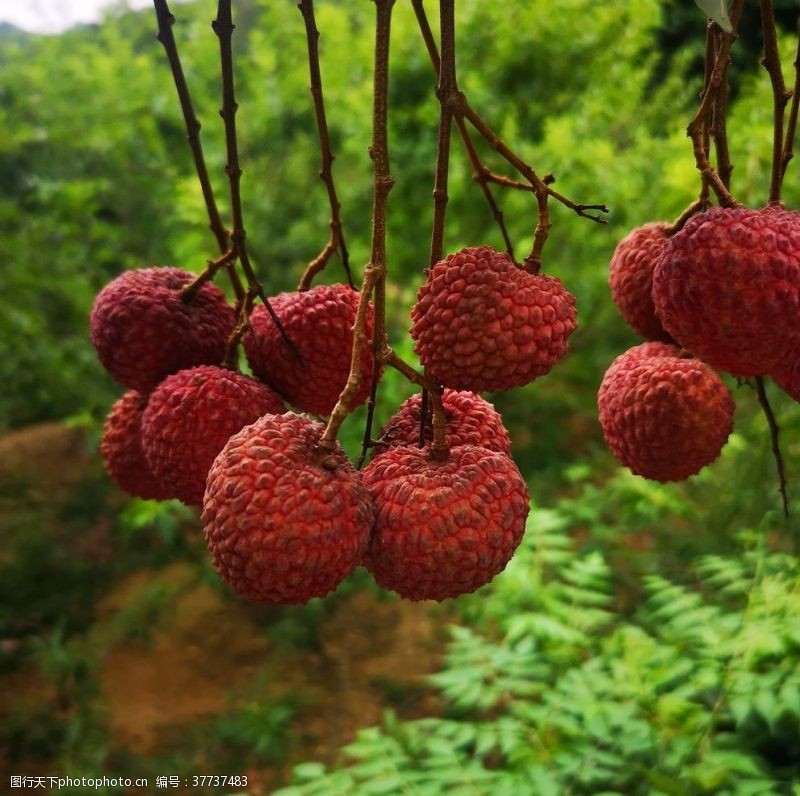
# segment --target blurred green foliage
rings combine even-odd
[[[334,767],[303,763],[286,794],[381,793],[797,793],[800,759],[800,644],[797,559],[786,553],[796,529],[780,517],[767,426],[748,385],[735,385],[736,430],[719,461],[685,484],[656,485],[619,469],[605,448],[596,419],[595,393],[609,361],[637,341],[611,304],[605,275],[614,244],[636,224],[676,217],[697,194],[698,180],[685,130],[698,101],[704,33],[703,16],[690,0],[486,2],[459,0],[457,21],[460,82],[475,107],[512,147],[574,200],[609,204],[609,225],[594,225],[556,204],[544,265],[577,296],[581,323],[568,356],[546,379],[493,397],[512,434],[515,456],[535,498],[530,532],[512,564],[488,589],[454,604],[458,622],[442,671],[430,681],[448,705],[445,716],[408,723],[387,715],[384,727],[364,731]],[[119,388],[102,372],[89,342],[87,318],[95,292],[124,268],[172,263],[198,271],[216,252],[190,158],[178,106],[152,14],[114,11],[103,25],[45,38],[0,32],[0,385],[0,430],[58,417],[96,429]],[[218,584],[200,539],[186,540],[192,514],[174,504],[123,503],[96,469],[65,506],[20,508],[20,484],[0,479],[4,515],[0,587],[0,637],[25,642],[0,660],[3,671],[33,664],[54,690],[58,716],[11,714],[1,734],[11,760],[54,760],[64,772],[159,773],[166,765],[190,775],[200,762],[270,766],[287,757],[297,705],[292,699],[260,702],[247,694],[206,726],[196,726],[169,760],[131,760],[110,740],[97,677],[103,657],[119,640],[147,634],[175,594],[159,586],[111,621],[94,625],[93,605],[114,580],[136,569],[189,558],[202,581]],[[245,224],[259,275],[270,292],[292,289],[328,234],[301,19],[293,3],[239,0],[235,38]],[[397,2],[393,19],[389,140],[396,185],[389,202],[390,335],[397,352],[413,363],[407,314],[427,262],[438,113],[431,70],[408,2]],[[371,206],[370,124],[373,5],[317,0],[321,59],[338,190],[356,277],[368,256]],[[772,115],[769,80],[758,64],[757,23],[750,18],[735,49],[729,125],[736,197],[752,207],[766,202]],[[203,130],[204,146],[223,216],[228,213],[216,41],[210,29],[213,3],[176,3],[176,35]],[[454,138],[446,248],[503,241]],[[314,651],[333,601],[263,615],[264,635],[275,646]],[[529,246],[535,215],[529,194],[496,191],[518,254]],[[790,476],[800,472],[800,409],[771,385]],[[391,371],[381,383],[377,420],[384,420],[412,388]],[[795,2],[776,2],[785,65],[793,59]],[[364,409],[346,422],[342,440],[351,455],[359,452]],[[86,553],[70,546],[89,529],[112,546]],[[800,206],[800,186],[792,164],[784,187],[787,206]],[[336,596],[370,587],[360,571]],[[498,172],[508,170],[482,143],[481,156]],[[792,515],[800,514],[800,494],[792,482]],[[324,279],[343,276],[335,260]]]
[[[421,794],[614,794],[795,794],[800,775],[800,632],[797,558],[766,551],[763,532],[741,532],[735,556],[705,555],[692,562],[677,583],[657,574],[644,577],[644,600],[630,617],[615,611],[615,573],[599,550],[576,556],[570,533],[576,530],[564,510],[540,510],[532,519],[522,547],[494,587],[459,602],[469,616],[469,623],[455,627],[443,670],[429,679],[448,700],[444,717],[401,722],[389,711],[381,728],[368,728],[342,750],[340,767],[329,770],[318,764],[296,766],[292,785],[277,792],[281,796],[398,793]],[[663,506],[659,518],[668,520],[671,508]]]

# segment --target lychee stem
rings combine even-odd
[[[763,410],[770,430],[772,452],[775,460],[779,483],[779,489],[782,499],[784,517],[789,518],[789,508],[787,490],[787,483],[784,464],[779,442],[779,434],[780,430],[766,393],[763,377],[759,376],[755,379],[758,400]]]
[[[506,250],[511,258],[515,260],[513,248],[505,222],[504,215],[496,201],[489,186],[490,181],[503,185],[508,178],[496,174],[487,166],[481,162],[468,128],[462,118],[456,117],[455,122],[472,167],[472,176],[480,185],[485,198],[503,238]],[[412,0],[412,5],[434,70],[438,76],[440,69],[440,57],[434,37],[425,13],[422,0]],[[529,183],[519,183],[515,186],[527,190],[533,190]],[[508,180],[510,184],[516,181]]]
[[[233,227],[230,236],[234,248],[247,280],[249,293],[260,298],[282,337],[292,351],[296,352],[296,348],[286,333],[271,304],[253,270],[246,245],[246,231],[244,226],[240,187],[240,181],[242,170],[239,163],[236,124],[235,117],[238,107],[235,97],[232,50],[232,36],[234,28],[231,11],[231,0],[219,0],[216,19],[212,23],[212,28],[219,39],[222,80],[222,106],[219,112],[224,122],[227,157],[225,170],[229,178]],[[253,307],[252,301],[242,301],[240,311],[239,327],[245,326],[249,311]],[[239,340],[232,336],[232,344],[237,345]]]
[[[204,156],[200,139],[201,124],[196,116],[178,52],[172,28],[175,18],[171,13],[166,0],[153,0],[158,26],[157,39],[164,47],[171,69],[182,111],[187,132],[187,139],[191,150],[209,218],[209,226],[217,241],[221,255],[225,255],[229,249],[229,235],[222,221],[216,202]],[[244,296],[244,289],[232,260],[227,260],[225,264],[237,301],[241,303]]]
[[[704,128],[708,114],[723,82],[730,62],[730,49],[733,42],[737,37],[737,30],[745,0],[733,0],[730,16],[732,27],[732,33],[720,32],[714,63],[697,112],[687,127],[687,136],[691,139],[692,143],[696,166],[702,178],[706,180],[714,191],[721,206],[728,207],[736,205],[736,201],[717,171],[712,166],[708,157],[708,148],[704,140]]]
[[[329,240],[319,254],[308,265],[299,283],[298,290],[306,290],[310,288],[316,275],[324,269],[331,256],[339,250],[348,285],[354,288],[349,262],[349,255],[345,241],[339,203],[332,172],[332,165],[335,158],[331,150],[325,109],[318,48],[319,32],[316,26],[313,4],[313,0],[300,0],[297,5],[303,17],[306,32],[310,79],[310,91],[313,101],[321,155],[321,164],[319,175],[326,187],[329,201],[331,217],[329,222],[330,232]]]
[[[331,414],[318,446],[321,458],[325,456],[334,448],[339,429],[349,413],[352,400],[359,388],[361,379],[361,359],[367,345],[366,323],[369,304],[374,291],[375,295],[375,319],[373,333],[373,353],[386,347],[385,306],[386,245],[386,213],[389,194],[395,182],[390,172],[387,125],[388,109],[388,80],[391,16],[394,0],[376,0],[376,25],[374,69],[372,143],[369,151],[374,165],[374,187],[371,258],[365,267],[355,323],[350,372],[345,386]]]
[[[238,258],[235,249],[229,249],[218,258],[213,260],[208,260],[206,267],[203,272],[196,277],[193,281],[180,290],[181,298],[185,301],[189,301],[196,293],[202,285],[212,280],[220,268],[233,262]]]
[[[374,362],[394,367],[415,383],[435,391],[439,388],[401,360],[389,346],[386,328],[386,215],[389,193],[395,183],[390,171],[387,130],[389,47],[391,16],[394,0],[374,0],[377,9],[373,100],[372,144],[369,151],[374,165],[374,188],[371,259],[365,267],[354,329],[354,336],[350,371],[347,382],[331,414],[327,425],[318,445],[320,461],[324,461],[333,450],[340,427],[349,413],[352,400],[360,387],[362,355],[368,343],[366,329],[369,302],[374,293],[374,324],[372,346]],[[369,424],[364,438],[371,436]],[[441,400],[437,395],[434,401]]]
[[[798,110],[800,110],[800,18],[798,18],[797,28],[798,38],[798,43],[794,63],[795,79],[792,91],[792,97],[787,125],[786,135],[784,143],[784,150],[782,154],[781,179],[783,179],[787,168],[794,155],[794,142],[796,134],[798,117]]]
[[[775,14],[772,0],[761,0],[760,4],[764,45],[764,50],[761,62],[769,75],[771,83],[773,96],[773,146],[769,202],[780,202],[783,175],[784,135],[784,120],[786,106],[792,94],[786,91],[778,46]]]
[[[535,236],[533,256],[540,255],[549,229],[549,219],[546,209],[546,197],[551,197],[573,211],[578,215],[598,223],[608,223],[601,215],[594,215],[586,211],[594,210],[604,214],[610,212],[605,204],[582,204],[576,203],[550,187],[553,180],[549,175],[543,179],[538,176],[535,171],[512,151],[482,119],[470,105],[462,91],[457,91],[451,99],[453,118],[460,131],[466,119],[485,140],[494,149],[530,183],[530,190],[537,195],[540,217],[536,227],[540,237]],[[438,73],[435,45],[423,6],[422,0],[412,0],[418,23],[435,68]],[[484,166],[479,171],[485,175],[486,171]],[[505,181],[492,180],[505,185]],[[540,216],[544,210],[545,218]]]
[[[727,105],[730,89],[726,69],[716,90],[711,109],[711,133],[713,134],[717,168],[720,179],[726,188],[730,189],[733,166],[731,160],[727,134]],[[709,28],[712,32],[714,60],[722,45],[722,37],[724,33],[717,25],[713,25]],[[707,200],[709,189],[708,181],[704,180],[705,195]],[[708,153],[708,145],[706,141],[706,150]]]
[[[436,167],[433,194],[434,205],[432,231],[428,266],[432,267],[443,258],[445,224],[448,199],[448,185],[451,135],[453,118],[452,101],[458,90],[455,61],[455,37],[454,0],[440,0],[441,57],[439,63],[437,93],[440,105],[440,120],[438,134]],[[441,401],[434,399],[432,403],[434,418],[434,435],[432,447],[446,458],[448,448],[445,437],[446,421]],[[420,422],[420,435],[423,435],[425,418],[423,413]],[[428,399],[428,389],[423,389],[423,398]]]

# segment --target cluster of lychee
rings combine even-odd
[[[564,353],[575,324],[575,301],[556,279],[523,272],[509,257],[487,248],[469,248],[431,267],[414,308],[411,333],[429,376],[442,387],[448,452],[432,449],[429,417],[418,394],[405,402],[383,429],[370,464],[361,472],[355,469],[338,443],[321,445],[324,425],[317,420],[332,412],[349,374],[359,293],[339,284],[274,296],[269,302],[281,328],[263,306],[253,310],[242,342],[253,377],[219,363],[228,360],[237,314],[217,287],[180,268],[155,267],[125,272],[98,293],[90,316],[92,340],[103,367],[128,390],[114,405],[106,420],[101,449],[109,474],[128,494],[147,499],[176,499],[201,508],[205,538],[218,572],[239,595],[257,602],[291,605],[326,595],[362,563],[380,585],[412,600],[440,600],[475,590],[504,569],[522,537],[529,508],[527,487],[510,455],[510,440],[499,413],[476,393],[523,384],[547,372]],[[361,387],[352,406],[368,398],[374,361],[370,352],[361,363]]]
[[[634,473],[662,482],[683,480],[717,459],[733,428],[734,400],[717,371],[743,378],[770,376],[793,397],[800,401],[800,214],[772,204],[758,211],[742,207],[714,208],[692,215],[678,231],[664,223],[650,223],[634,230],[618,244],[611,261],[609,280],[613,297],[623,318],[648,341],[621,354],[605,373],[598,394],[599,417],[606,441],[616,458]]]

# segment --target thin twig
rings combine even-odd
[[[391,16],[394,0],[375,0],[377,12],[375,46],[372,138],[370,153],[374,168],[374,187],[371,258],[365,267],[355,325],[350,372],[345,386],[331,414],[319,444],[323,463],[335,444],[339,429],[350,411],[352,400],[360,386],[362,357],[367,345],[367,322],[370,299],[375,292],[375,318],[373,328],[373,351],[376,359],[380,360],[379,351],[387,346],[385,320],[386,228],[386,214],[389,194],[395,182],[391,175],[389,161],[387,125],[388,107],[388,69]]]
[[[784,150],[782,154],[782,162],[781,179],[783,180],[788,165],[794,155],[794,144],[796,133],[798,118],[798,111],[800,108],[800,19],[798,19],[797,27],[798,39],[798,43],[794,63],[795,77],[784,145]]]
[[[771,203],[779,202],[780,198],[783,173],[784,135],[784,119],[786,106],[792,94],[786,91],[778,46],[775,14],[772,0],[760,0],[764,49],[761,63],[769,74],[773,96],[773,149],[769,201]]]
[[[671,226],[668,227],[665,232],[666,237],[670,237],[679,232],[690,218],[697,213],[707,209],[707,201],[701,197],[689,205],[680,215]]]
[[[190,300],[203,284],[212,280],[220,268],[228,265],[237,259],[237,253],[234,249],[230,249],[214,260],[208,260],[206,267],[202,273],[188,285],[181,290],[181,296],[184,301]]]
[[[251,300],[243,302],[242,311],[248,306],[252,307],[252,299],[255,295],[260,298],[284,340],[292,352],[297,351],[285,331],[252,267],[246,245],[246,232],[243,219],[240,185],[242,170],[239,163],[236,124],[236,114],[238,107],[235,97],[232,49],[232,36],[234,28],[231,12],[231,0],[219,0],[216,19],[212,23],[212,28],[219,39],[222,77],[222,104],[220,114],[224,122],[227,154],[227,164],[225,170],[229,178],[232,216],[233,226],[230,237],[247,280]],[[239,328],[246,327],[246,317],[243,324],[240,318]]]
[[[533,192],[533,187],[530,183],[508,177],[494,172],[488,167],[483,165],[481,170],[486,181],[496,184],[500,186],[527,192]]]
[[[779,427],[768,399],[765,388],[763,377],[759,376],[755,380],[758,399],[766,418],[770,431],[772,452],[775,460],[779,483],[779,489],[782,499],[784,516],[788,518],[789,514],[789,507],[787,491],[787,484],[783,459],[779,443]]]
[[[166,0],[153,0],[158,26],[157,39],[164,47],[172,73],[183,115],[189,144],[203,195],[209,220],[209,226],[215,237],[221,254],[225,255],[229,249],[229,235],[222,221],[216,202],[205,160],[200,139],[201,124],[196,116],[172,29],[175,19],[170,10]],[[244,290],[232,259],[225,263],[237,301],[241,303],[244,296]],[[198,281],[197,287],[190,286],[190,290],[196,290],[207,278]]]
[[[496,201],[488,184],[495,175],[481,162],[468,128],[463,119],[456,117],[454,120],[466,152],[469,158],[473,172],[473,177],[479,184],[503,238],[506,250],[511,258],[515,259],[511,240],[505,222],[504,215]],[[423,0],[412,0],[412,5],[434,70],[438,78],[440,68],[440,55],[423,6]],[[532,186],[528,186],[528,190],[532,190]]]
[[[370,393],[367,404],[367,414],[362,441],[362,448],[357,463],[357,469],[361,469],[366,459],[369,449],[373,446],[372,433],[377,396],[377,389],[381,374],[380,365],[376,357],[373,354],[372,371],[372,379]]]
[[[730,60],[730,48],[737,35],[737,30],[745,0],[734,0],[730,15],[732,26],[732,33],[721,32],[714,65],[706,85],[700,105],[695,115],[687,127],[687,136],[691,139],[697,169],[714,191],[721,206],[728,207],[737,204],[733,196],[709,161],[707,148],[704,139],[704,127],[706,118],[717,95],[719,87],[725,79]]]
[[[349,286],[354,287],[349,264],[349,254],[346,246],[339,203],[332,172],[332,165],[335,158],[331,150],[329,134],[324,103],[318,48],[319,32],[316,26],[313,4],[313,0],[299,0],[298,7],[303,17],[306,31],[310,78],[310,90],[313,100],[321,154],[321,164],[319,175],[326,187],[330,206],[330,238],[317,257],[309,263],[299,285],[298,290],[305,290],[310,287],[315,276],[323,270],[331,257],[338,249]]]
[[[711,19],[707,22],[704,61],[704,78],[702,90],[699,95],[701,101],[709,89],[713,68],[716,58],[716,40],[715,31],[717,27]],[[711,109],[708,108],[703,118],[702,125],[702,141],[704,154],[708,157],[710,153],[710,125]],[[703,210],[710,205],[710,185],[706,174],[701,174],[701,181],[699,199]]]
[[[549,186],[553,178],[540,178],[533,168],[516,155],[484,121],[471,106],[462,92],[457,91],[451,99],[453,117],[457,124],[459,119],[468,121],[488,143],[495,150],[531,184],[531,189],[537,197],[538,217],[531,254],[526,258],[526,266],[531,270],[536,270],[541,259],[541,252],[548,235],[550,225],[547,201],[550,196],[582,217],[587,218],[597,223],[607,223],[600,214],[609,212],[606,205],[577,204]],[[436,48],[424,8],[422,0],[412,0],[419,27],[435,67],[438,59],[434,57]],[[595,216],[590,210],[599,211]]]
[[[727,105],[730,89],[726,71],[717,88],[712,105],[711,118],[711,131],[713,135],[716,157],[717,169],[720,179],[725,187],[730,190],[733,167],[731,160],[727,134]],[[721,38],[724,32],[717,26],[711,26],[717,30],[714,39],[714,49],[715,57],[721,46]],[[706,181],[705,186],[706,194],[708,191],[708,184]],[[706,143],[706,151],[708,151],[708,143]]]
[[[440,104],[440,119],[438,135],[435,179],[433,195],[434,205],[432,233],[428,266],[432,267],[443,258],[445,218],[448,199],[448,187],[450,144],[453,117],[452,112],[452,101],[458,92],[455,61],[455,37],[454,0],[440,0],[441,55],[437,91]],[[433,439],[430,454],[436,459],[445,460],[450,452],[445,439],[446,421],[439,391],[435,390],[431,396],[425,391],[425,398],[431,401],[433,408]],[[425,420],[422,415],[420,434]]]

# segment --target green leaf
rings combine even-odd
[[[731,33],[733,29],[729,15],[731,4],[731,0],[696,0],[697,5],[705,12],[708,17],[718,24],[724,32]]]

